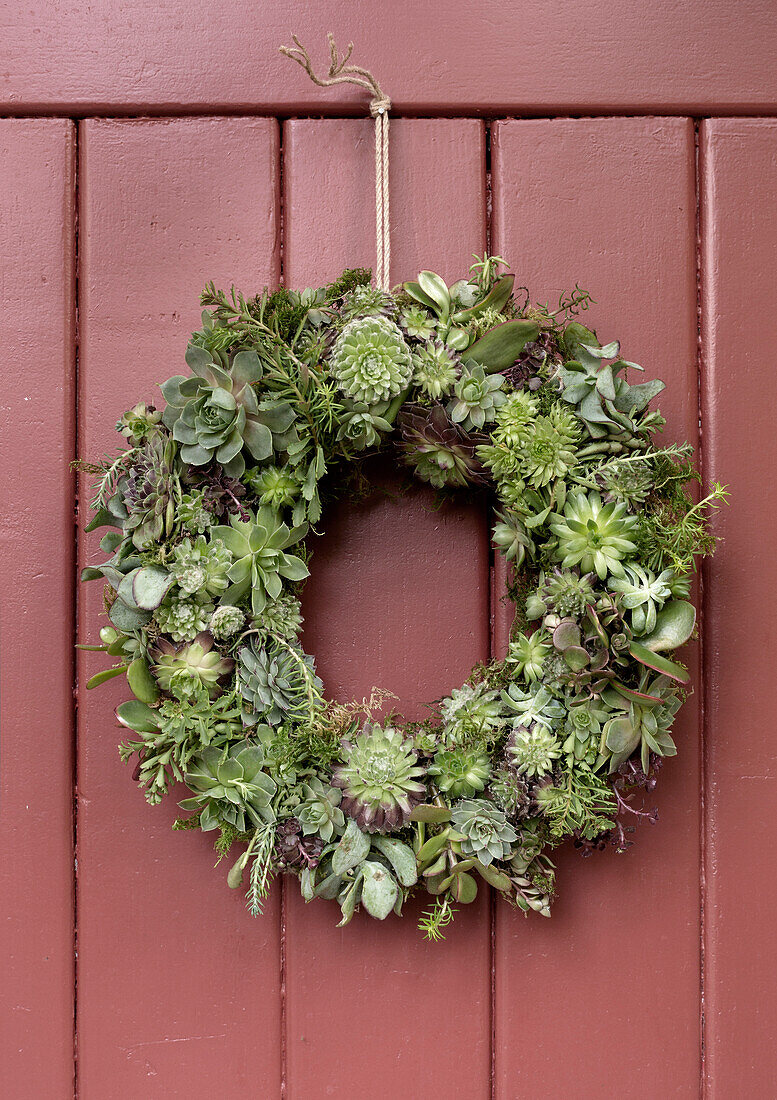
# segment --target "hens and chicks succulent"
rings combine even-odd
[[[127,449],[100,466],[92,528],[108,527],[100,544],[108,559],[85,570],[83,578],[103,581],[108,619],[98,646],[115,661],[89,684],[125,674],[133,697],[117,707],[117,719],[131,733],[121,757],[137,756],[136,778],[153,804],[180,782],[190,789],[179,826],[218,831],[217,851],[244,844],[227,878],[235,887],[248,875],[249,908],[257,913],[274,872],[296,874],[305,898],[337,899],[346,924],[359,906],[382,920],[421,885],[434,900],[421,925],[433,939],[486,882],[520,909],[548,914],[555,881],[548,851],[569,835],[588,849],[611,837],[619,849],[628,845],[624,820],[637,787],[652,787],[656,761],[677,752],[670,732],[688,674],[667,654],[690,638],[695,620],[689,590],[695,555],[713,549],[704,513],[724,496],[719,486],[698,506],[684,488],[694,476],[689,447],[653,445],[662,417],[647,407],[662,383],[629,384],[617,342],[604,346],[575,318],[587,300],[579,291],[553,311],[519,304],[499,258],[485,257],[452,287],[428,270],[390,294],[371,288],[367,271],[351,271],[321,290],[265,292],[254,299],[205,289],[203,323],[185,354],[190,373],[163,382],[164,411],[139,403],[117,425]],[[372,705],[327,703],[313,658],[302,650],[300,596],[323,504],[346,465],[378,450],[392,452],[408,472],[442,493],[476,488],[489,494],[496,511],[494,543],[513,569],[518,614],[505,659],[478,669],[418,723],[375,714]]]

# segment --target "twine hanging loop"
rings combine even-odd
[[[371,93],[369,108],[375,123],[375,194],[376,216],[376,284],[384,291],[390,290],[389,166],[389,113],[392,103],[371,73],[362,67],[348,64],[353,50],[353,42],[349,44],[341,58],[338,53],[333,35],[330,31],[328,38],[330,53],[330,65],[326,76],[319,76],[314,72],[309,54],[295,35],[291,35],[295,47],[279,47],[281,54],[299,63],[316,86],[327,87],[347,83],[353,84],[363,88]]]

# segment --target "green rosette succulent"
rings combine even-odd
[[[255,468],[246,474],[245,479],[257,495],[260,504],[268,506],[277,511],[284,507],[293,505],[301,495],[304,479],[297,467],[288,463],[282,466],[270,465]]]
[[[213,513],[207,508],[204,495],[201,491],[194,489],[189,493],[182,495],[177,511],[177,517],[183,528],[196,535],[206,533],[215,520]]]
[[[331,842],[334,836],[343,833],[345,826],[345,817],[340,807],[343,792],[338,788],[327,786],[318,778],[312,778],[302,786],[302,800],[297,810],[296,816],[300,823],[304,835],[318,835],[327,843]]]
[[[332,785],[343,790],[341,809],[358,824],[359,828],[368,832],[390,832],[402,826],[408,820],[414,806],[422,801],[426,792],[425,784],[421,781],[425,770],[418,762],[418,756],[410,742],[399,729],[366,723],[361,733],[351,740],[344,740],[342,744],[342,762],[333,769]]]
[[[413,355],[413,381],[427,397],[436,402],[450,394],[460,375],[459,355],[438,339],[428,341],[424,346],[417,348]]]
[[[249,741],[231,745],[227,751],[212,746],[203,749],[199,757],[193,761],[185,775],[185,782],[194,795],[178,803],[182,809],[200,812],[199,823],[202,831],[210,831],[224,824],[230,825],[240,833],[261,826],[272,819],[271,802],[277,785],[263,770],[264,754],[261,744]]]
[[[624,576],[613,579],[609,582],[609,588],[614,592],[619,594],[620,604],[631,613],[631,624],[635,635],[639,636],[653,631],[656,625],[657,613],[672,595],[671,584],[675,574],[671,568],[657,574],[636,564],[625,567]]]
[[[156,431],[162,418],[162,412],[144,403],[139,403],[132,409],[125,412],[116,424],[116,430],[122,434],[132,446],[139,446],[146,437]]]
[[[488,755],[474,748],[439,749],[427,773],[434,778],[436,786],[442,794],[451,799],[466,798],[476,794],[484,789],[490,775],[491,769]]]
[[[522,476],[536,488],[540,488],[566,475],[577,464],[577,447],[580,437],[579,427],[574,415],[559,405],[554,405],[547,416],[537,416],[519,447],[519,466]]]
[[[190,641],[208,628],[213,611],[213,604],[205,594],[191,597],[185,595],[168,597],[155,612],[155,619],[160,631],[170,636],[177,642]]]
[[[609,575],[624,576],[623,559],[636,552],[637,546],[631,539],[637,528],[637,517],[629,515],[623,502],[604,504],[598,492],[573,492],[567,499],[563,514],[554,514],[549,525],[559,542],[554,554],[564,569],[579,566],[583,573],[595,572],[603,580]]]
[[[487,867],[495,860],[505,860],[509,859],[517,834],[506,818],[502,810],[492,803],[484,799],[466,799],[457,803],[452,810],[452,823],[457,832],[462,835],[461,848],[463,854],[471,856]]]
[[[402,310],[400,317],[400,324],[409,337],[422,341],[428,341],[434,334],[437,322],[425,309],[420,306],[413,305]]]
[[[277,512],[267,506],[260,506],[255,514],[244,520],[234,515],[230,516],[230,526],[220,525],[211,528],[211,539],[220,539],[234,560],[227,573],[231,583],[220,601],[226,604],[238,604],[250,594],[252,613],[258,617],[269,599],[277,599],[281,593],[284,579],[295,582],[305,579],[310,573],[301,558],[284,552],[300,541],[307,532],[307,524],[290,529],[280,518]]]
[[[384,317],[374,316],[353,320],[346,325],[335,342],[330,361],[331,374],[338,382],[343,393],[354,401],[372,405],[391,399],[405,388],[410,380],[412,369],[410,352],[400,330],[394,322]]]
[[[282,645],[274,641],[263,644],[260,639],[255,638],[238,651],[238,687],[246,706],[243,717],[247,726],[262,722],[274,727],[286,721],[300,720],[309,712],[311,696],[319,697],[322,684],[316,675],[313,659],[295,647]]]
[[[526,611],[529,619],[538,619],[550,611],[562,618],[571,617],[577,619],[582,617],[587,607],[595,605],[596,597],[592,581],[595,574],[580,575],[577,571],[564,571],[557,569],[547,576],[543,574],[538,589],[527,600]]]
[[[164,638],[157,639],[150,651],[153,675],[162,690],[178,697],[186,697],[194,694],[204,688],[210,696],[217,696],[221,690],[221,681],[234,670],[234,660],[224,657],[214,648],[212,635],[202,631],[192,642],[175,644]]]
[[[239,608],[229,605],[222,605],[215,609],[212,615],[208,629],[216,640],[225,640],[231,638],[241,630],[245,623],[245,615]]]
[[[253,387],[262,378],[262,365],[256,351],[241,351],[236,354],[229,370],[217,363],[206,349],[190,344],[185,357],[193,376],[174,376],[161,385],[161,389],[167,403],[162,419],[181,446],[181,459],[192,466],[203,466],[215,460],[229,476],[238,477],[245,471],[244,446],[256,462],[271,458],[274,449],[281,449],[297,415],[289,402],[271,399],[260,402]]]
[[[481,364],[465,363],[453,388],[453,395],[447,407],[451,420],[454,424],[460,424],[466,429],[482,429],[486,423],[495,420],[496,410],[506,401],[506,395],[503,391],[505,380],[501,374],[487,374]]]
[[[448,744],[457,745],[470,741],[488,739],[502,726],[503,720],[497,691],[488,689],[484,683],[474,687],[465,683],[460,689],[453,689],[450,696],[442,700],[440,710],[443,727],[443,736]]]
[[[510,641],[505,662],[527,681],[532,682],[541,678],[545,662],[552,650],[547,636],[543,631],[539,630],[530,636],[520,633]]]
[[[359,451],[379,445],[381,440],[381,432],[389,433],[393,425],[386,418],[389,408],[389,402],[384,402],[370,406],[365,403],[346,400],[344,404],[344,410],[337,436],[338,441],[342,441],[355,451]]]
[[[183,539],[174,549],[170,570],[182,592],[190,596],[201,593],[213,596],[223,593],[228,586],[227,572],[233,557],[219,539],[207,540],[202,534],[193,541],[188,538]]]
[[[535,683],[525,693],[516,683],[511,683],[506,690],[501,691],[501,706],[514,725],[530,726],[536,723],[549,728],[554,727],[564,718],[566,711],[564,705],[546,686]]]
[[[530,778],[539,778],[552,771],[556,760],[562,755],[562,745],[550,728],[536,720],[529,726],[522,724],[514,726],[507,743],[506,750],[508,761],[519,773]]]
[[[253,622],[253,628],[260,632],[276,635],[288,641],[294,641],[298,636],[302,628],[303,620],[300,600],[288,593],[282,592],[278,599],[267,601],[261,613]]]

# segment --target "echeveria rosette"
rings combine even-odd
[[[293,647],[271,639],[267,641],[254,637],[238,651],[238,689],[246,705],[243,720],[249,726],[262,722],[274,727],[286,721],[302,720],[309,712],[311,693],[319,696],[322,685],[316,674],[312,658]]]
[[[562,745],[551,729],[539,722],[535,722],[528,726],[521,724],[515,726],[509,737],[506,748],[507,759],[519,773],[530,778],[540,778],[552,770],[556,760],[562,755]]]
[[[599,493],[594,491],[587,493],[575,491],[567,499],[563,514],[554,514],[549,525],[559,542],[554,555],[565,570],[577,566],[584,573],[595,572],[602,581],[609,575],[624,576],[623,560],[636,553],[637,546],[630,537],[637,531],[638,518],[628,514],[626,506],[623,502],[604,504]]]
[[[412,373],[411,355],[400,330],[394,322],[384,317],[376,316],[357,319],[347,323],[334,344],[330,361],[331,372],[345,395],[354,401],[372,405],[391,399],[407,387]]]
[[[192,641],[199,633],[207,630],[214,608],[207,595],[203,593],[191,596],[184,593],[167,597],[155,613],[156,624],[162,633],[168,635],[176,642]]]
[[[187,537],[175,546],[170,570],[182,592],[190,596],[200,592],[214,597],[224,592],[228,586],[227,572],[232,561],[231,554],[219,539],[206,540],[201,534],[193,541]]]
[[[466,429],[482,430],[485,424],[494,420],[497,409],[507,400],[503,388],[505,380],[500,374],[487,374],[481,365],[474,363],[466,363],[462,366],[460,376],[453,386],[453,395],[447,407],[451,420],[454,424],[460,424]]]
[[[284,579],[295,583],[303,580],[310,574],[302,558],[286,552],[287,548],[300,542],[307,532],[307,524],[290,529],[273,509],[267,506],[261,506],[245,521],[234,515],[230,516],[230,526],[220,525],[211,528],[211,538],[221,540],[234,559],[227,574],[231,584],[221,598],[221,603],[237,605],[250,595],[252,614],[260,616],[269,598],[275,600],[281,595]]]
[[[260,402],[253,387],[262,378],[262,365],[256,351],[241,351],[236,354],[228,371],[214,361],[204,348],[190,345],[185,356],[193,376],[174,376],[160,386],[167,405],[162,418],[181,447],[181,459],[190,465],[203,466],[215,460],[229,476],[238,477],[245,471],[244,446],[255,461],[268,460],[273,454],[275,433],[282,435],[291,428],[296,415],[290,403],[271,400]]]
[[[209,831],[225,824],[230,825],[239,832],[258,827],[271,818],[270,804],[277,785],[263,770],[264,753],[260,743],[240,742],[229,747],[228,751],[213,747],[205,747],[197,759],[192,762],[185,776],[185,783],[194,794],[178,803],[182,809],[200,812],[199,824],[202,831]]]
[[[457,832],[462,836],[461,849],[464,856],[472,856],[486,867],[496,860],[508,860],[518,835],[508,821],[503,811],[491,802],[484,799],[464,799],[454,806],[452,812],[452,823]]]
[[[340,807],[343,792],[338,788],[325,785],[320,779],[314,777],[303,784],[301,791],[302,800],[296,814],[304,835],[319,835],[327,844],[337,835],[341,834],[345,827],[345,817]]]
[[[336,765],[333,771],[332,785],[341,789],[343,793],[341,808],[348,816],[353,818],[361,829],[368,832],[390,832],[402,826],[409,818],[413,808],[423,800],[426,792],[426,785],[422,780],[426,769],[418,763],[418,756],[411,743],[399,729],[368,723],[354,739],[343,741],[342,762]]]
[[[373,405],[345,399],[343,413],[336,438],[353,451],[359,451],[378,446],[381,441],[381,433],[389,433],[392,429],[392,422],[385,417],[389,414],[390,403],[386,401]]]
[[[440,749],[436,754],[428,772],[440,792],[447,798],[453,799],[469,797],[483,791],[490,775],[491,768],[488,754],[477,748]]]
[[[155,431],[151,433],[134,456],[125,477],[120,480],[118,488],[122,506],[122,525],[125,532],[131,536],[134,546],[140,550],[145,550],[171,536],[175,528],[176,514],[175,502],[178,480],[177,448],[174,440],[169,438],[166,432]]]

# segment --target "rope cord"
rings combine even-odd
[[[354,84],[371,92],[370,113],[375,123],[375,195],[376,217],[376,284],[384,291],[390,290],[389,163],[389,114],[391,103],[372,74],[362,67],[348,64],[353,50],[353,43],[349,44],[341,58],[338,53],[331,31],[328,36],[330,52],[330,65],[326,76],[319,76],[313,71],[311,58],[296,36],[292,35],[294,47],[281,46],[279,50],[285,56],[297,62],[307,73],[313,83],[323,88],[345,83]]]

